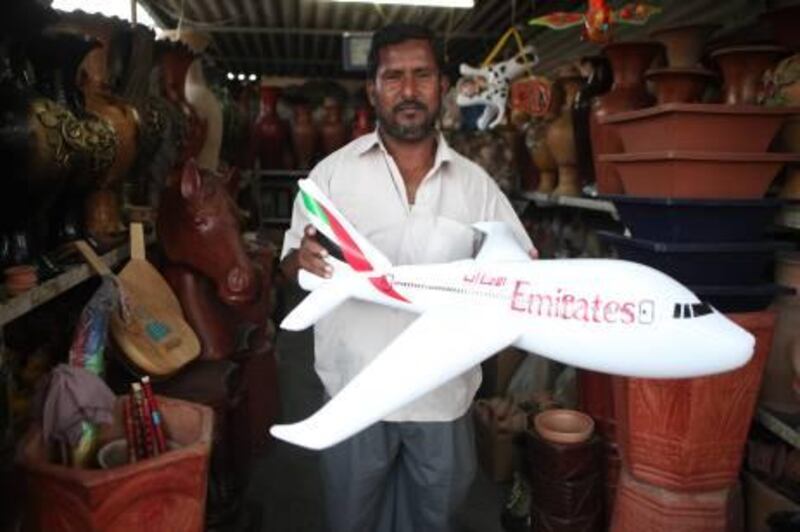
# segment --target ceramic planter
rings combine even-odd
[[[659,105],[671,103],[693,103],[702,101],[706,86],[717,78],[712,71],[695,67],[670,67],[668,68],[652,69],[647,71],[645,78],[654,84],[656,101]]]
[[[755,104],[758,100],[759,94],[762,90],[762,77],[767,70],[778,62],[782,55],[786,54],[786,49],[781,47],[765,45],[753,45],[751,46],[734,46],[717,49],[711,54],[711,58],[716,62],[722,72],[724,100],[728,105]]]
[[[763,197],[773,179],[786,162],[800,161],[800,155],[765,153],[697,152],[680,151],[663,151],[665,152],[631,153],[600,156],[600,160],[615,164],[620,173],[626,195],[653,197],[724,199],[757,199]]]
[[[622,222],[630,231],[633,237],[664,242],[730,242],[757,241],[762,239],[766,227],[772,220],[783,202],[774,199],[760,200],[706,200],[640,197],[636,196],[615,195],[604,197],[614,203]]]
[[[615,532],[717,532],[742,530],[742,497],[740,487],[736,486],[705,492],[688,492],[672,491],[640,482],[631,475],[624,472],[621,478],[611,529]]]
[[[766,151],[785,119],[800,110],[796,108],[767,108],[759,106],[730,106],[718,104],[689,104],[674,103],[633,111],[605,117],[602,122],[614,125],[621,138],[626,153],[649,152],[665,150],[686,150],[716,152],[762,152]]]
[[[768,276],[775,253],[791,247],[789,243],[767,241],[763,242],[723,243],[666,243],[626,237],[615,233],[600,231],[598,235],[616,249],[620,258],[647,265],[666,273],[685,285],[753,285],[764,281]]]
[[[711,34],[721,26],[715,24],[691,24],[664,28],[650,33],[650,37],[664,44],[666,51],[668,66],[681,68],[686,67],[695,67],[698,63],[706,42]]]
[[[616,168],[598,157],[603,154],[619,153],[623,151],[621,141],[614,127],[600,120],[611,114],[645,107],[651,104],[652,100],[644,84],[644,73],[663,50],[663,45],[655,42],[623,42],[610,44],[602,50],[611,63],[614,81],[610,91],[596,99],[592,109],[590,121],[591,142],[595,156],[595,173],[598,192],[605,194],[622,193],[622,186]]]
[[[619,431],[618,439],[625,469],[638,481],[669,490],[694,492],[726,489],[734,485],[738,477],[748,433],[767,357],[770,350],[776,315],[773,311],[731,314],[730,318],[756,337],[755,352],[750,361],[740,369],[714,376],[688,379],[638,379],[615,377],[614,392]],[[617,509],[624,498],[624,485],[627,481],[624,476],[618,495]],[[674,525],[672,529],[684,530]],[[647,527],[638,530],[652,530]]]

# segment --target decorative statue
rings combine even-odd
[[[466,64],[460,64],[460,74],[469,77],[459,79],[458,86],[457,104],[461,107],[467,107],[477,105],[486,105],[477,123],[479,129],[484,130],[495,127],[503,121],[506,111],[506,105],[510,90],[510,83],[528,69],[538,63],[538,57],[534,48],[530,45],[525,47],[511,59],[480,68],[472,67]],[[534,57],[528,60],[529,55]]]

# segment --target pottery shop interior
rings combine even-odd
[[[786,0],[3,0],[0,12],[0,532],[800,532],[800,1]]]

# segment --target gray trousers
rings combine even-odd
[[[448,532],[456,530],[455,514],[465,499],[476,474],[476,458],[471,413],[451,422],[380,422],[345,441],[321,453],[322,476],[326,500],[327,519],[330,532]]]

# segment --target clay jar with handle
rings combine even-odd
[[[347,133],[345,125],[342,119],[342,107],[340,102],[334,97],[326,97],[323,102],[323,115],[321,128],[322,148],[325,155],[332,153],[344,145],[347,141]]]
[[[577,166],[577,157],[572,112],[575,96],[585,80],[575,69],[564,69],[559,75],[556,81],[553,100],[557,100],[556,93],[561,103],[560,111],[558,117],[549,125],[546,136],[547,145],[558,166],[558,185],[553,191],[554,195],[574,196],[579,195],[581,186]]]
[[[296,103],[293,107],[292,138],[297,169],[305,170],[310,169],[314,162],[317,154],[319,143],[319,133],[313,121],[311,110],[310,106],[306,102]]]
[[[662,28],[650,33],[651,38],[660,42],[665,46],[668,66],[681,68],[696,67],[699,61],[704,47],[710,35],[714,33],[720,26],[716,24],[689,24]]]
[[[573,126],[578,164],[578,173],[585,181],[594,182],[594,172],[593,153],[590,136],[590,127],[589,120],[593,99],[609,90],[612,82],[612,76],[609,62],[605,56],[599,55],[583,57],[582,63],[589,71],[587,81],[576,94],[572,110]]]
[[[643,74],[663,50],[663,45],[656,42],[621,42],[607,45],[602,50],[611,63],[614,81],[611,90],[595,100],[590,120],[591,137],[595,160],[595,171],[598,192],[606,194],[621,194],[623,190],[619,175],[612,164],[598,161],[598,155],[623,152],[623,147],[621,141],[613,126],[599,123],[599,118],[618,112],[638,109],[650,105],[652,99],[646,90]]]
[[[768,45],[752,45],[750,46],[735,46],[720,48],[711,53],[711,57],[720,68],[723,78],[723,97],[725,103],[731,105],[756,104],[762,89],[762,77],[767,70],[776,64],[781,57],[787,50],[781,47]]]
[[[289,136],[289,130],[286,124],[279,116],[277,110],[278,99],[280,94],[277,88],[262,84],[260,88],[260,107],[259,114],[254,125],[253,140],[256,147],[256,153],[262,169],[286,169],[292,166]]]

